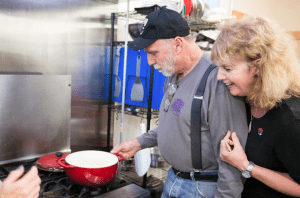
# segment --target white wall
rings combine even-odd
[[[253,0],[249,1],[243,0],[233,0],[233,10],[245,13],[251,15],[262,15],[271,19],[275,21],[283,28],[287,31],[300,31],[300,1],[296,0]]]

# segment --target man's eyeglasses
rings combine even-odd
[[[164,107],[165,112],[167,112],[171,103],[173,97],[178,87],[179,86],[175,83],[173,84],[172,84],[168,91],[168,95],[166,99],[165,98]]]

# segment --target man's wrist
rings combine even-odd
[[[133,138],[132,143],[134,147],[137,151],[141,150],[141,146],[138,140],[139,139],[134,139]]]

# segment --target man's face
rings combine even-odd
[[[148,63],[149,65],[153,65],[156,69],[164,75],[167,76],[171,76],[176,73],[175,72],[175,65],[176,59],[171,49],[171,41],[163,40],[158,40],[146,48],[145,47],[145,52],[147,52],[148,58]]]

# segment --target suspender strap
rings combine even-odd
[[[207,80],[210,73],[214,68],[215,67],[212,63],[207,69],[202,78],[199,85],[194,97],[192,104],[191,117],[191,146],[192,160],[192,164],[194,169],[202,169],[202,165],[201,144],[201,110],[202,102]]]

